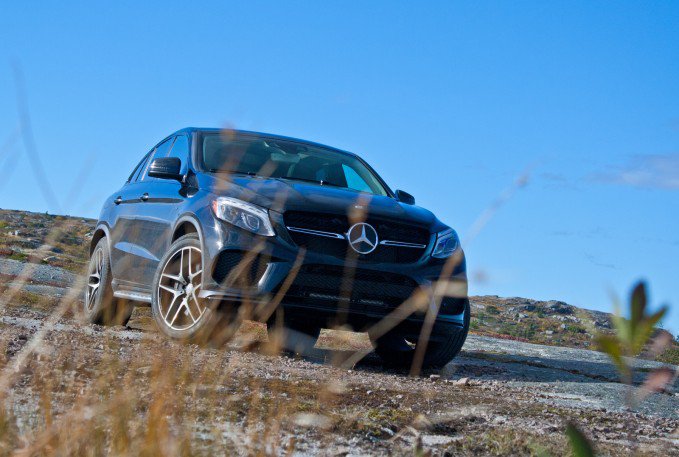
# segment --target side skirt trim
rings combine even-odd
[[[138,301],[150,304],[152,300],[150,294],[140,293],[141,292],[123,291],[116,291],[113,295],[117,298],[129,299],[130,300]]]

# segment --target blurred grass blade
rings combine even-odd
[[[651,372],[639,390],[636,399],[639,402],[643,401],[646,397],[652,393],[664,391],[667,386],[671,383],[677,374],[677,371],[667,367],[661,367]]]
[[[573,457],[594,457],[595,455],[594,450],[590,442],[578,428],[574,424],[569,422],[566,429],[566,433],[569,441]]]
[[[649,355],[654,358],[663,353],[666,349],[672,345],[673,339],[672,335],[668,332],[662,331],[653,339],[651,346],[648,351]]]

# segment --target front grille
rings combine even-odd
[[[214,280],[218,283],[231,287],[235,286],[240,287],[254,287],[261,278],[265,271],[269,258],[261,255],[253,255],[244,251],[230,250],[221,252],[216,260],[212,275]]]
[[[286,300],[298,303],[308,303],[320,306],[335,307],[341,302],[349,302],[351,310],[364,311],[373,308],[383,309],[396,307],[411,296],[419,287],[417,282],[406,276],[392,273],[360,269],[346,269],[342,267],[326,265],[304,265],[300,269],[292,284],[286,294]]]
[[[284,215],[284,219],[286,226],[290,226],[314,230],[338,233],[345,233],[349,227],[349,221],[347,216],[343,215],[338,215],[315,213],[311,213],[296,211],[287,211]]]
[[[360,261],[378,263],[413,263],[420,259],[425,249],[410,247],[379,245],[371,254],[363,255],[355,253],[344,239],[336,239],[315,235],[290,231],[290,236],[297,245],[305,248],[309,251],[325,254],[345,260],[348,256],[356,257]],[[350,224],[348,217],[343,215],[339,215],[293,211],[289,211],[284,214],[285,226],[290,227],[334,233],[344,234],[349,230]],[[366,222],[374,227],[380,240],[386,240],[418,244],[426,246],[429,242],[430,235],[427,229],[413,225],[372,218],[368,218]]]
[[[385,240],[406,242],[426,245],[428,244],[430,235],[428,230],[420,227],[386,221],[375,221],[367,220],[377,231],[380,239]]]

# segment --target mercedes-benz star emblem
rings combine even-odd
[[[353,250],[360,254],[368,254],[375,250],[378,244],[378,236],[376,230],[371,225],[361,222],[351,226],[347,233],[348,243]]]

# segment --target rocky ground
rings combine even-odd
[[[507,298],[493,296],[473,297],[471,330],[477,334],[540,344],[584,348],[592,348],[595,333],[608,331],[611,327],[609,314],[580,308],[557,300],[543,301],[517,297]],[[97,221],[82,218],[12,210],[0,210],[0,259],[15,260],[22,263],[5,263],[8,273],[15,273],[23,267],[23,262],[29,262],[40,267],[36,267],[37,282],[48,283],[53,280],[50,276],[82,272],[86,264],[89,241]],[[679,344],[675,343],[671,349],[659,356],[659,360],[679,365]],[[41,267],[59,267],[59,271]]]
[[[676,379],[665,392],[652,394],[632,411],[627,407],[629,388],[619,383],[617,374],[605,355],[585,348],[592,338],[577,331],[570,347],[558,346],[559,334],[569,333],[560,325],[581,324],[587,333],[608,326],[606,315],[583,311],[560,302],[474,297],[473,316],[486,315],[469,337],[460,356],[444,368],[414,377],[387,368],[371,353],[351,367],[340,364],[356,351],[370,353],[366,335],[324,330],[315,352],[305,357],[274,351],[260,325],[249,322],[229,348],[209,348],[172,343],[158,334],[146,308],[138,308],[127,327],[103,328],[78,321],[79,293],[74,288],[78,244],[72,244],[72,261],[40,259],[32,252],[0,258],[0,455],[14,452],[98,455],[104,452],[123,454],[205,455],[224,454],[363,455],[367,454],[424,455],[569,455],[564,431],[567,420],[576,423],[594,442],[600,454],[679,455],[679,397]],[[550,325],[535,332],[549,344],[531,344],[527,338],[500,331],[504,321]],[[660,362],[635,360],[637,384]],[[50,246],[67,251],[57,240]]]

